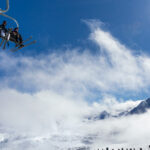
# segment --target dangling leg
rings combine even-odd
[[[0,44],[0,48],[2,46],[5,40],[5,37],[6,35],[3,29],[2,31],[1,29],[0,34],[1,38],[2,36],[2,40]]]
[[[6,43],[7,44],[10,38],[10,36],[11,30],[9,30],[6,35],[6,37],[5,35],[6,40],[4,44],[3,49],[7,48],[6,47]]]
[[[10,39],[10,34],[9,32],[7,39],[7,41],[11,40]],[[9,48],[9,43],[8,41],[7,44]]]
[[[10,39],[10,32],[7,37],[7,41],[11,40]]]
[[[1,30],[1,37],[5,38],[6,34],[4,30]]]
[[[1,47],[5,40],[4,37],[1,41],[0,46]]]

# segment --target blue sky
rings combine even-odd
[[[10,0],[10,9],[7,14],[17,19],[20,25],[20,31],[25,40],[27,38],[31,35],[37,40],[36,44],[31,46],[24,49],[18,53],[14,54],[16,57],[22,55],[29,55],[32,57],[44,53],[49,55],[52,51],[55,52],[60,51],[63,53],[67,47],[72,47],[68,50],[71,51],[78,46],[82,50],[86,48],[90,50],[91,54],[97,51],[97,47],[93,43],[89,41],[89,36],[91,32],[89,28],[82,20],[94,19],[99,20],[104,23],[103,29],[109,32],[114,37],[118,39],[121,43],[125,45],[133,51],[137,53],[143,52],[149,56],[150,42],[149,43],[150,36],[150,32],[149,28],[150,24],[150,19],[149,15],[150,9],[150,0],[128,0],[124,1],[118,0],[75,0],[77,1],[69,0],[54,0],[56,1],[46,0],[43,1],[39,0],[35,1],[27,0],[20,0],[22,1],[14,0]],[[144,93],[141,88],[141,92],[137,94],[132,91],[130,92],[134,94],[121,94],[115,93],[116,97],[123,97],[127,99],[131,98],[136,99],[138,94],[138,99],[147,97],[149,95]],[[96,95],[101,95],[97,89],[91,89],[91,91],[95,91]],[[8,26],[13,26],[14,24],[8,19]],[[2,4],[1,8],[5,8],[5,0],[0,3]],[[5,75],[5,71],[1,71],[1,75]],[[9,72],[6,74],[14,74],[14,72]],[[3,20],[3,17],[0,18]]]
[[[149,44],[150,34],[149,28],[150,24],[150,19],[149,15],[150,7],[150,2],[147,0],[128,0],[124,1],[116,0],[75,0],[77,1],[69,0],[54,0],[56,1],[48,0],[43,1],[39,0],[36,1],[26,0],[17,1],[17,0],[10,1],[10,11],[7,13],[14,17],[18,20],[20,24],[20,28],[21,32],[25,38],[31,35],[39,41],[34,46],[39,53],[43,51],[43,49],[47,47],[54,48],[64,45],[68,44],[74,46],[80,45],[84,45],[82,41],[87,39],[89,32],[88,28],[80,21],[83,19],[98,19],[105,23],[108,30],[117,38],[121,41],[126,44],[131,48],[140,49],[149,53],[150,43]],[[2,3],[5,8],[5,0]]]

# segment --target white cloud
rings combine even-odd
[[[142,54],[138,55],[134,55],[133,50],[130,50],[129,48],[122,44],[107,31],[104,31],[101,26],[97,26],[97,22],[87,22],[92,30],[90,35],[90,39],[99,47],[99,53],[96,55],[92,55],[90,51],[84,50],[82,53],[78,51],[80,49],[68,50],[64,52],[36,56],[35,58],[31,57],[25,57],[21,56],[17,58],[11,55],[9,56],[4,53],[0,54],[1,60],[0,58],[1,70],[9,76],[9,79],[6,75],[6,80],[2,79],[3,84],[0,86],[7,85],[11,85],[14,87],[32,90],[45,90],[49,89],[62,92],[62,93],[67,92],[72,94],[76,93],[80,94],[84,96],[89,94],[92,89],[97,90],[102,93],[106,93],[108,92],[113,93],[117,93],[120,89],[120,93],[129,92],[127,93],[139,92],[145,88],[145,92],[149,87],[150,83],[149,75],[150,71],[150,64],[149,66],[150,58]]]
[[[80,52],[78,48],[62,52],[32,57],[33,56],[20,56],[16,57],[10,54],[2,52],[0,54],[0,70],[1,76],[0,83],[0,143],[3,147],[1,148],[9,150],[13,149],[17,150],[22,149],[22,150],[27,149],[46,150],[52,147],[51,149],[58,149],[62,146],[65,150],[67,147],[89,145],[82,141],[89,140],[84,138],[90,137],[92,142],[91,147],[95,148],[103,146],[115,144],[124,145],[141,143],[142,144],[147,143],[149,138],[149,112],[143,115],[116,119],[110,119],[103,121],[88,121],[84,118],[90,115],[96,115],[105,110],[113,114],[121,113],[121,111],[128,110],[136,106],[140,101],[135,102],[131,100],[124,102],[124,100],[117,100],[114,95],[120,93],[125,96],[126,94],[133,95],[142,90],[146,92],[150,86],[150,80],[149,76],[150,70],[150,58],[144,54],[136,55],[129,48],[122,44],[107,31],[102,30],[101,23],[93,22],[85,22],[90,26],[91,30],[90,38],[99,48],[99,53],[96,55],[91,54],[91,50]],[[99,99],[99,100],[89,103],[88,99]],[[146,126],[143,122],[147,122]]]

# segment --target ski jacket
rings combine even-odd
[[[1,24],[0,26],[0,30],[4,30],[5,34],[7,31],[7,30],[5,26],[6,25]]]
[[[14,31],[11,33],[11,35],[16,41],[17,42],[22,43],[23,41],[22,37],[18,32]]]

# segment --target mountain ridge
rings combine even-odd
[[[125,116],[138,115],[142,114],[147,112],[148,109],[150,109],[150,98],[147,99],[142,101],[135,107],[128,111],[128,110],[120,112],[118,115],[113,115],[110,113],[109,113],[105,110],[101,112],[101,113],[94,117],[90,117],[89,116],[90,121],[92,118],[95,120],[102,120],[110,118],[117,118]]]

